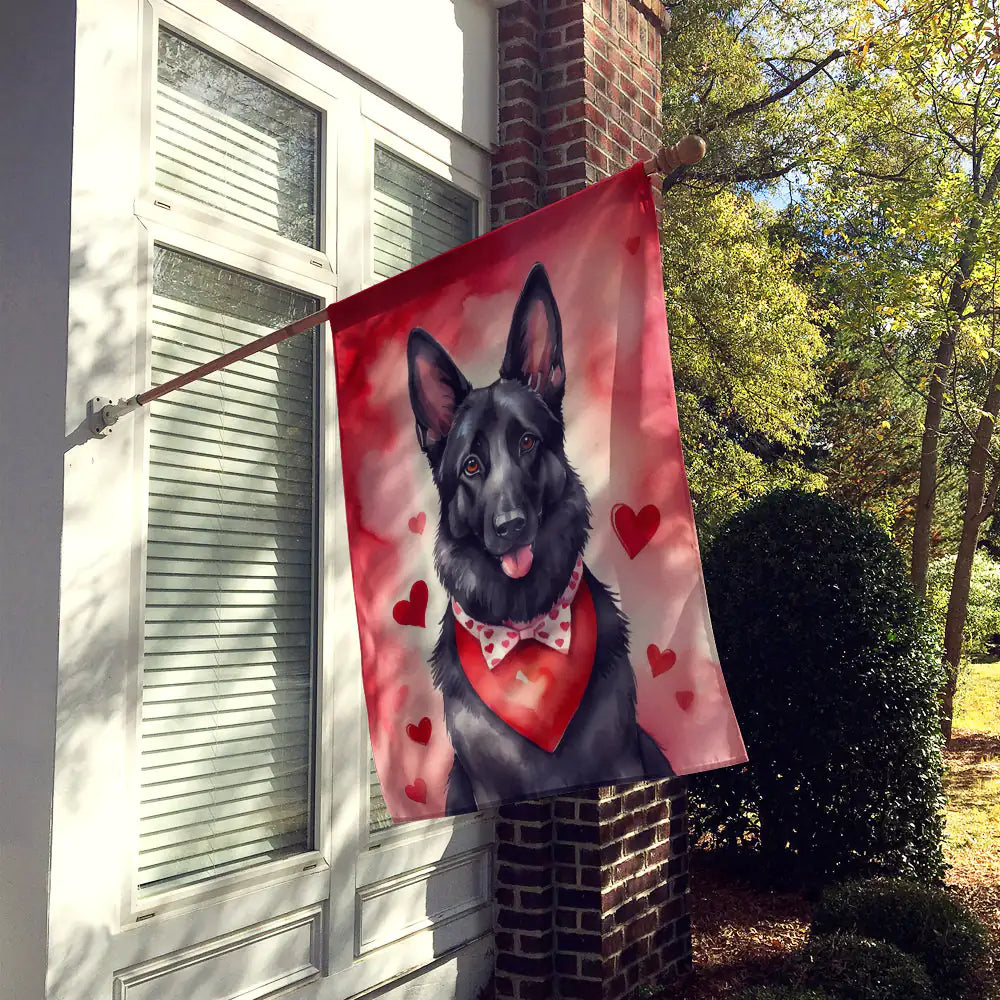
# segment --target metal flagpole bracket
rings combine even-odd
[[[137,396],[119,400],[117,404],[109,398],[96,396],[87,401],[87,424],[93,436],[99,438],[107,437],[111,433],[113,426],[121,416],[134,410],[140,406]]]
[[[329,306],[324,308],[201,365],[158,386],[149,388],[131,397],[114,402],[109,398],[97,396],[87,401],[87,424],[92,436],[99,438],[106,438],[119,418],[195,381],[218,371],[298,334],[314,328],[329,319]]]

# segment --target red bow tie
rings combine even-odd
[[[569,654],[572,635],[572,605],[582,580],[583,565],[582,557],[578,557],[569,582],[563,593],[550,610],[526,622],[507,621],[500,625],[479,622],[463,611],[458,602],[453,599],[453,609],[456,620],[467,632],[479,641],[484,661],[491,670],[500,664],[522,641],[533,639],[560,653]]]

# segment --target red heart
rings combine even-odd
[[[406,727],[407,736],[413,741],[426,746],[429,742],[432,730],[431,720],[427,717],[423,717],[417,725],[409,724]]]
[[[653,505],[646,505],[636,514],[628,504],[618,503],[613,506],[611,513],[612,524],[617,537],[632,560],[642,550],[655,534],[660,524],[660,511]]]
[[[564,622],[560,622],[560,626],[563,631],[568,631],[570,627],[570,622],[566,621],[562,621]]]
[[[683,690],[675,693],[675,699],[682,710],[687,711],[690,709],[694,699],[694,692],[689,690]]]
[[[676,654],[670,649],[666,649],[662,651],[654,644],[650,644],[647,648],[647,658],[651,668],[653,677],[656,677],[668,671],[675,665],[676,659]]]
[[[493,652],[494,647],[494,643],[490,643],[484,646],[484,652],[488,654]]]
[[[640,244],[640,240],[639,236],[633,236],[625,241],[625,248],[630,255],[635,255],[638,250]]]
[[[418,580],[411,587],[408,600],[402,600],[396,603],[393,608],[393,618],[398,624],[425,627],[425,617],[428,600],[428,587],[424,581]]]
[[[422,804],[426,803],[426,783],[422,778],[416,778],[413,784],[406,785],[404,790],[407,797],[414,801]]]
[[[425,512],[421,512],[414,517],[409,518],[408,524],[410,532],[417,534],[422,534],[426,524],[426,516]]]

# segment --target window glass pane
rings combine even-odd
[[[156,187],[307,246],[318,247],[318,181],[320,113],[162,27],[159,32],[155,132]]]
[[[374,273],[381,278],[388,277],[466,242],[477,235],[477,203],[474,198],[380,147],[376,147],[375,158],[374,257]]]
[[[472,239],[477,235],[478,222],[477,201],[463,191],[416,167],[384,148],[376,146],[375,154],[374,255],[374,273],[381,278],[389,277]],[[369,765],[370,832],[376,832],[391,826],[391,820],[383,798],[374,764],[370,758]]]
[[[314,661],[315,331],[297,336],[150,404],[150,473],[141,726],[140,888],[146,892],[196,882],[311,848]],[[158,384],[319,308],[315,298],[158,246],[154,258],[152,353],[153,384]]]

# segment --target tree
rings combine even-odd
[[[818,477],[802,466],[801,453],[814,418],[823,345],[806,295],[798,285],[792,266],[793,250],[783,249],[768,235],[773,213],[747,196],[724,192],[708,198],[673,197],[663,231],[665,283],[679,415],[692,494],[702,533],[710,537],[718,524],[751,499],[777,485],[818,484]]]
[[[950,672],[942,694],[944,730],[948,733],[972,566],[981,526],[992,516],[996,487],[990,448],[1000,399],[1000,375],[995,344],[997,237],[1000,224],[1000,77],[995,66],[1000,47],[997,0],[975,0],[960,4],[923,0],[906,3],[876,0],[856,25],[863,49],[836,88],[828,92],[831,112],[842,125],[815,165],[808,205],[824,212],[829,251],[818,269],[830,268],[868,315],[870,338],[882,348],[887,365],[923,403],[910,572],[917,594],[924,595],[935,527],[942,448],[965,451],[955,568],[945,634],[944,658]]]
[[[681,166],[664,180],[665,192],[682,183],[715,188],[743,184],[759,190],[789,176],[810,161],[812,149],[823,141],[822,104],[815,99],[849,49],[841,39],[849,22],[848,7],[837,0],[819,4],[798,0],[681,0],[671,6],[672,30],[664,41],[663,120],[666,134],[691,131],[710,139],[708,156],[696,167]]]
[[[957,228],[952,249],[947,300],[942,311],[942,330],[931,368],[923,435],[911,575],[919,595],[926,591],[938,443],[942,410],[949,401],[947,378],[956,372],[956,353],[964,344],[974,349],[982,367],[972,365],[967,380],[977,419],[972,430],[954,379],[951,401],[960,422],[971,433],[962,524],[945,626],[944,655],[948,675],[941,699],[944,735],[950,737],[953,706],[974,558],[982,525],[993,515],[999,478],[990,452],[1000,400],[1000,355],[996,341],[997,295],[997,237],[1000,232],[1000,73],[996,70],[1000,49],[1000,14],[996,0],[970,0],[969,4],[953,5],[927,0],[892,17],[884,48],[901,82],[926,121],[931,139],[941,148],[954,203]]]
[[[663,215],[664,274],[682,433],[698,525],[708,537],[722,520],[752,498],[777,485],[823,484],[808,466],[809,440],[821,387],[822,344],[817,306],[808,296],[811,279],[796,271],[797,247],[783,244],[776,212],[755,196],[805,163],[821,130],[815,116],[815,93],[826,73],[842,57],[826,17],[804,3],[778,4],[687,0],[672,7],[673,26],[664,48],[663,119],[667,138],[690,131],[711,137],[709,153],[697,168],[676,170],[666,181],[670,194]]]

